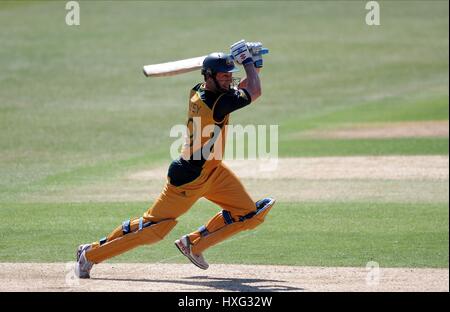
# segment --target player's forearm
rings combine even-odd
[[[240,88],[247,88],[247,78],[245,78],[241,80],[238,86]],[[259,74],[261,69],[262,68],[256,68],[256,72]]]
[[[241,87],[246,89],[250,95],[253,103],[261,94],[261,85],[259,77],[258,70],[254,67],[253,63],[251,63],[244,65],[244,66],[246,73],[246,79],[242,82],[245,83],[245,87]]]

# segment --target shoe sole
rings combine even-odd
[[[192,263],[199,268],[203,270],[207,270],[209,266],[207,267],[205,267],[199,264],[187,254],[185,254],[182,248],[182,247],[179,246],[179,243],[181,246],[181,243],[178,239],[174,244],[183,255],[188,258],[191,262]]]

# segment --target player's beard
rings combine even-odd
[[[230,85],[229,83],[227,88],[223,88],[219,83],[216,78],[217,77],[213,77],[214,83],[216,88],[218,92],[223,93],[229,92],[231,89],[231,82]]]

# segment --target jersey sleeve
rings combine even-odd
[[[234,111],[244,107],[251,103],[251,99],[250,95],[246,89],[238,89],[229,92],[220,97],[215,105],[213,109],[213,117],[216,122],[219,122],[223,120],[225,116]]]

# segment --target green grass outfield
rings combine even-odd
[[[207,251],[205,255],[213,263],[238,263],[334,266],[363,266],[369,261],[376,261],[383,267],[445,267],[448,263],[448,204],[342,203],[277,203],[266,222],[254,231],[246,231]],[[73,260],[74,248],[79,242],[88,242],[106,235],[124,220],[139,214],[146,207],[146,203],[129,203],[17,204],[1,205],[2,235],[0,254],[1,261],[45,262]],[[175,239],[203,224],[217,209],[212,204],[201,202],[180,218],[177,226],[163,241],[151,247],[143,247],[110,261],[155,262],[179,262],[184,260],[172,243]]]
[[[279,157],[379,155],[448,155],[449,137],[420,137],[353,139],[315,139],[298,137],[305,131],[338,128],[342,125],[449,120],[449,18],[447,1],[381,1],[381,26],[365,25],[365,1],[314,2],[306,1],[195,1],[81,1],[81,26],[65,25],[65,1],[0,1],[0,261],[71,261],[77,244],[100,238],[125,219],[142,213],[151,202],[134,201],[119,203],[106,199],[99,202],[52,199],[52,193],[67,194],[79,188],[114,183],[128,174],[169,163],[170,130],[173,125],[185,123],[188,90],[202,78],[198,73],[155,79],[144,78],[141,65],[197,56],[226,48],[240,38],[261,41],[270,49],[262,72],[263,96],[257,102],[232,116],[232,122],[238,124],[279,125]],[[373,259],[385,267],[448,267],[448,245],[449,213],[447,202],[279,202],[264,225],[252,232],[246,232],[208,251],[207,256],[211,261],[224,263],[361,266]],[[179,224],[163,243],[130,252],[113,260],[127,262],[185,262],[171,244],[175,238],[198,227],[217,210],[213,205],[201,202],[180,219]],[[47,194],[46,203],[30,200],[36,194]],[[447,180],[434,182],[449,186]]]

